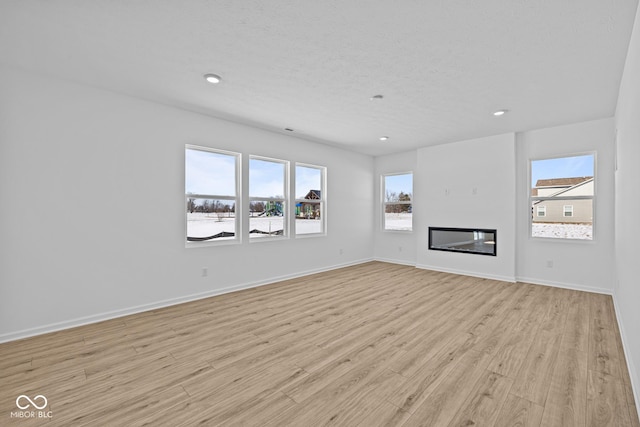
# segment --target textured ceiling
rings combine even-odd
[[[1,0],[0,5],[0,63],[55,76],[279,132],[288,126],[300,137],[374,155],[403,151],[422,146],[613,116],[637,0],[404,0],[395,2],[375,0],[324,1],[190,0],[74,0]],[[213,86],[203,80],[202,75],[211,72],[223,76],[223,83]],[[491,113],[499,108],[511,111],[498,119]],[[369,100],[375,94],[385,95],[382,101]],[[389,135],[389,141],[378,141],[381,135]]]

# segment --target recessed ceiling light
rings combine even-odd
[[[494,116],[501,116],[508,112],[509,111],[505,109],[503,110],[498,110],[493,113]]]
[[[220,82],[221,81],[221,77],[215,74],[209,73],[210,74],[205,74],[204,77],[209,83],[216,84]]]
[[[380,100],[384,98],[384,96],[380,94],[376,95],[375,95],[370,98],[371,101],[378,100]]]
[[[387,136],[382,136],[378,139],[380,139],[380,141],[385,141],[389,139],[389,137]]]

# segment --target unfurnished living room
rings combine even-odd
[[[354,1],[1,0],[0,13],[0,426],[364,426],[640,426],[640,260],[637,241],[640,203],[640,19],[637,0],[594,1]]]

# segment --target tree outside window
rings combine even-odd
[[[384,174],[382,178],[383,206],[383,230],[392,231],[412,231],[413,189],[413,173]]]
[[[239,240],[239,225],[236,219],[236,211],[239,202],[238,178],[240,154],[200,147],[187,145],[185,149],[185,193],[186,215],[186,241],[190,244],[199,244],[203,242],[214,242],[234,240]]]
[[[249,233],[250,239],[277,237],[283,237],[288,235],[288,212],[287,208],[288,204],[288,171],[289,165],[288,161],[251,156],[249,164]]]

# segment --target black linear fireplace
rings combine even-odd
[[[429,227],[429,250],[435,250],[466,253],[495,256],[497,247],[496,243],[497,235],[495,229],[456,228],[436,227]]]

